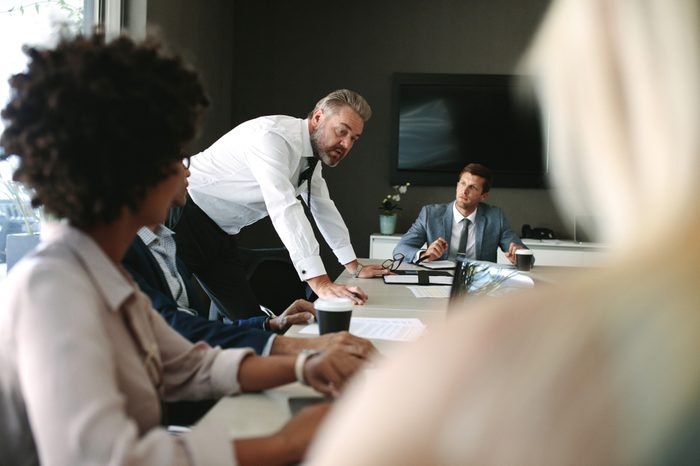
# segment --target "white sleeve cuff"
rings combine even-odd
[[[312,257],[301,259],[294,264],[297,272],[301,280],[305,281],[318,276],[326,274],[326,271],[320,256],[312,256]]]
[[[241,391],[240,385],[238,381],[238,375],[241,363],[243,359],[254,352],[251,348],[238,348],[222,350],[219,347],[214,349],[220,351],[212,365],[211,370],[211,377],[212,395],[216,396],[227,395],[232,395]]]
[[[341,265],[344,265],[357,259],[357,257],[352,246],[348,245],[349,246],[342,247],[338,249],[332,250],[338,259]]]

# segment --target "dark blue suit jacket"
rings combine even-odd
[[[176,259],[177,266],[185,284],[190,306],[200,315],[194,316],[179,310],[176,302],[172,295],[160,266],[140,237],[136,236],[123,260],[123,264],[133,277],[143,292],[149,296],[154,307],[174,329],[192,342],[205,341],[212,346],[219,346],[223,348],[238,347],[252,347],[259,355],[273,332],[262,330],[266,316],[255,317],[236,321],[231,324],[208,320],[208,311],[204,308],[191,282],[192,276],[180,260]]]

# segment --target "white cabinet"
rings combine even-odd
[[[583,267],[599,266],[604,264],[607,257],[608,247],[597,243],[580,243],[569,240],[540,240],[524,239],[524,244],[533,251],[536,259],[535,265]],[[399,234],[391,235],[371,234],[370,239],[369,257],[375,259],[386,259],[392,257],[394,248],[402,236]],[[499,249],[497,253],[497,263],[510,263]]]
[[[401,238],[402,234],[389,235],[373,234],[370,235],[369,258],[374,259],[387,259],[392,257],[394,248]]]
[[[608,249],[606,246],[596,243],[580,243],[569,240],[542,240],[524,239],[523,242],[527,247],[533,251],[536,265],[554,266],[588,267],[604,265],[607,257]],[[509,263],[500,249],[497,252],[497,263]]]

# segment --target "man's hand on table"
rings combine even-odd
[[[504,253],[505,257],[513,264],[517,263],[516,262],[516,251],[519,249],[524,249],[524,247],[523,246],[513,242],[511,242],[508,251]]]
[[[383,268],[381,264],[366,264],[368,265],[363,265],[358,277],[356,278],[375,278],[382,277],[393,273],[390,270]]]
[[[326,274],[309,279],[307,282],[317,296],[321,298],[331,299],[333,298],[342,297],[349,298],[353,303],[359,305],[364,304],[368,297],[364,291],[360,287],[354,286],[339,285],[332,282]]]
[[[313,303],[302,299],[297,299],[281,314],[274,318],[270,319],[269,324],[271,330],[276,333],[282,334],[288,330],[293,325],[311,323],[316,315]]]

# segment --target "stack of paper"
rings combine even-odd
[[[425,327],[419,319],[413,318],[386,318],[352,317],[350,327],[350,333],[356,336],[371,339],[376,339],[398,341],[411,341],[415,340],[423,334]],[[310,324],[303,328],[299,333],[317,335],[319,335],[318,324]]]

